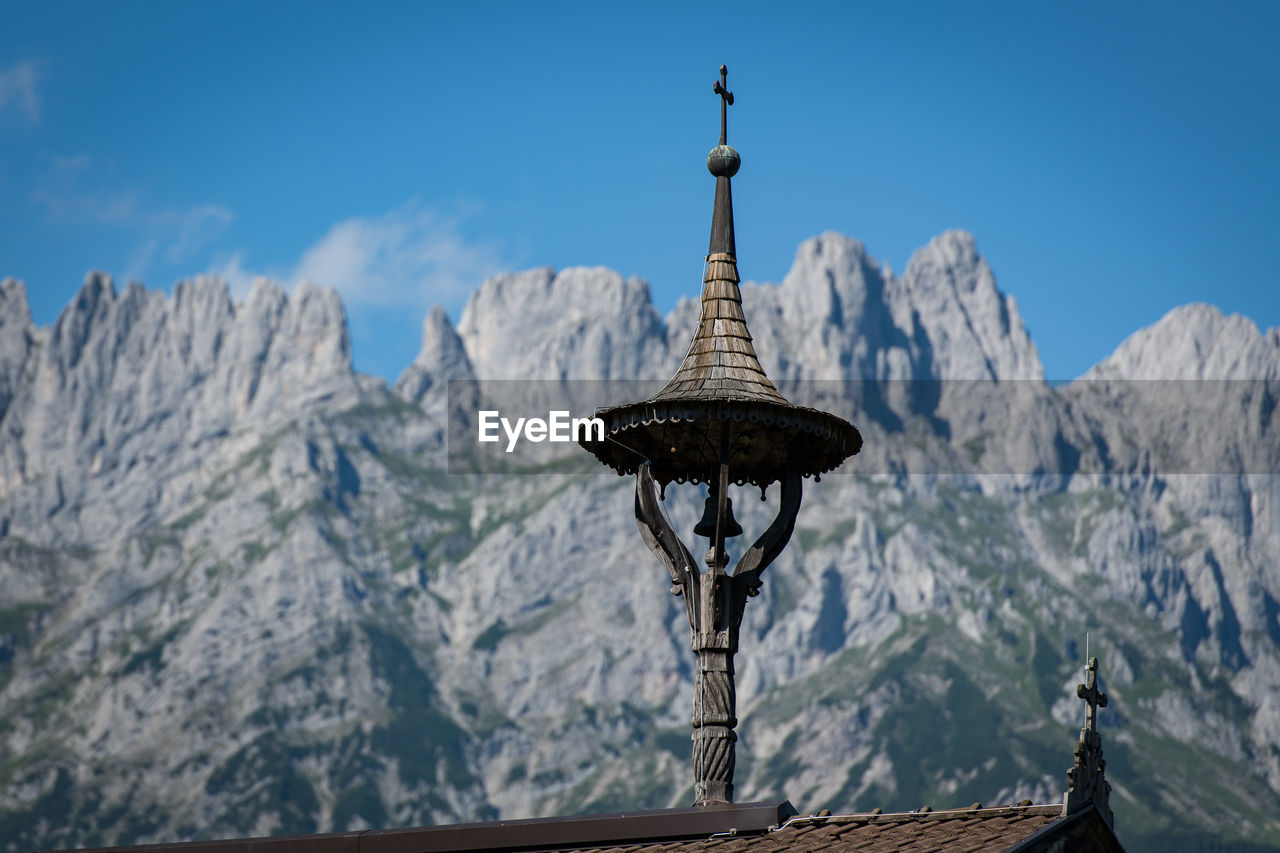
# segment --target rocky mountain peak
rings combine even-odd
[[[624,279],[617,272],[599,267],[577,267],[556,271],[546,268],[499,275],[487,280],[465,305],[457,330],[478,379],[565,379],[653,378],[653,365],[663,363],[667,351],[663,322],[653,307],[647,283],[637,278]]]
[[[897,278],[870,256],[861,242],[831,231],[802,242],[781,285],[743,285],[744,304],[758,354],[770,375],[781,381],[804,379],[1043,379],[1043,368],[1013,299],[1001,293],[971,234],[953,230],[937,237],[913,256],[904,276]],[[555,270],[544,268],[498,275],[485,282],[466,304],[455,333],[442,313],[426,318],[422,351],[396,386],[405,399],[419,399],[431,385],[428,373],[453,374],[466,362],[477,379],[663,379],[671,374],[697,321],[699,301],[683,298],[665,322],[655,313],[646,282],[598,267]]]
[[[896,324],[915,340],[922,336],[928,340],[929,377],[941,379],[1044,379],[1043,365],[1018,310],[1016,299],[999,291],[991,268],[978,252],[973,235],[961,230],[950,230],[934,238],[912,256],[902,277],[893,280],[889,299]]]
[[[309,281],[303,281],[298,285],[280,316],[280,324],[272,342],[273,365],[286,370],[286,377],[301,383],[309,383],[337,374],[349,375],[352,370],[350,343],[345,310],[340,297],[335,290],[317,285]]]
[[[854,379],[881,376],[882,352],[904,344],[885,308],[885,279],[862,243],[837,233],[829,232],[806,240],[798,247],[792,266],[780,285],[747,286],[744,290],[744,306],[765,370],[780,380],[811,379]]]
[[[102,483],[163,460],[193,460],[187,450],[227,434],[244,424],[290,417],[316,400],[357,393],[344,310],[335,291],[304,283],[289,297],[276,285],[259,281],[245,304],[233,305],[226,281],[203,276],[176,285],[171,298],[134,283],[117,296],[111,276],[95,271],[55,322],[43,348],[21,343],[19,332],[0,331],[0,377],[9,377],[11,399],[0,423],[0,496],[30,481],[43,483],[42,499],[26,507],[37,512],[75,511]],[[137,507],[156,504],[155,495],[134,495]],[[111,525],[109,507],[97,507],[104,514],[93,523]],[[5,301],[18,301],[12,284],[4,290]],[[155,488],[139,481],[140,490]]]
[[[61,357],[59,363],[65,369],[73,368],[80,360],[92,329],[103,322],[115,301],[116,295],[113,281],[109,275],[100,271],[91,271],[86,277],[74,300],[60,315],[52,329],[49,347]]]
[[[950,229],[934,237],[923,247],[915,252],[909,264],[913,262],[919,265],[933,265],[939,268],[947,268],[973,270],[983,261],[977,250],[976,240],[971,233],[963,229]]]
[[[805,319],[828,323],[837,329],[858,328],[857,322],[850,323],[846,312],[852,308],[856,319],[869,302],[882,301],[883,281],[874,262],[868,255],[864,243],[834,232],[827,232],[803,242],[798,248],[791,268],[781,286],[795,291],[793,296],[799,316],[809,315]]]
[[[0,305],[4,309],[0,314],[0,328],[5,328],[16,324],[31,325],[31,318],[25,286],[21,281],[11,277],[4,277],[0,282]]]
[[[1237,314],[1225,315],[1214,305],[1194,303],[1174,308],[1155,323],[1127,337],[1112,354],[1089,370],[1082,379],[1280,379],[1280,326],[1261,333],[1254,321]]]
[[[1016,301],[1000,292],[988,264],[978,253],[974,237],[960,230],[941,234],[913,255],[903,276],[897,277],[870,256],[862,243],[836,233],[826,233],[803,242],[781,287],[749,287],[744,290],[747,313],[767,370],[787,379],[1043,379],[1043,368],[1018,311]]]
[[[450,380],[474,378],[473,371],[463,343],[441,306],[437,305],[432,307],[423,323],[422,344],[419,354],[396,382],[394,388],[395,393],[404,399],[419,403],[429,391]]]
[[[36,331],[32,322],[25,286],[18,280],[5,277],[0,283],[0,420],[1,422],[16,390],[22,383],[30,355],[36,343]]]

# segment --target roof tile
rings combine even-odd
[[[655,399],[689,396],[719,398],[725,390],[737,397],[782,403],[786,401],[765,375],[754,350],[742,310],[736,262],[731,255],[717,254],[709,257],[704,277],[700,322],[686,357],[671,380]],[[721,383],[725,378],[743,381],[744,385]],[[713,359],[707,357],[713,352],[718,356]]]
[[[1061,817],[1059,807],[1033,807],[974,810],[947,812],[835,816],[806,822],[802,819],[762,836],[718,837],[669,845],[646,846],[643,851],[708,851],[712,853],[727,853],[788,850],[797,853],[976,853],[980,851],[1003,851]]]

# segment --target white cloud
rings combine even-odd
[[[400,307],[425,309],[432,304],[453,302],[470,292],[485,278],[502,269],[499,246],[467,241],[460,232],[461,216],[443,214],[412,201],[378,217],[348,219],[333,225],[325,236],[303,254],[291,276],[296,280],[307,280],[339,290],[348,306]]]
[[[55,221],[63,223],[78,223],[89,222],[113,225],[127,225],[136,223],[142,216],[135,193],[127,189],[113,192],[90,192],[72,188],[68,180],[59,180],[60,187],[39,189],[32,193],[31,200]]]
[[[125,265],[122,277],[125,281],[144,281],[146,277],[146,271],[152,262],[159,248],[158,240],[148,239],[131,251]]]
[[[130,252],[123,278],[127,280],[145,280],[147,273],[157,258],[170,265],[177,265],[189,261],[198,252],[214,241],[235,220],[231,211],[219,205],[199,205],[184,209],[166,209],[147,211],[121,206],[121,213],[110,207],[98,208],[105,217],[101,221],[142,230],[145,235],[141,243]]]
[[[233,213],[225,206],[214,204],[200,204],[179,208],[150,205],[142,201],[134,189],[115,187],[102,188],[90,155],[80,154],[67,157],[54,157],[47,186],[32,193],[31,201],[53,221],[65,224],[94,224],[105,225],[135,233],[138,243],[129,254],[124,275],[126,279],[143,279],[156,260],[172,265],[187,263],[217,239],[235,219]]]
[[[165,256],[173,264],[187,259],[217,238],[235,220],[232,212],[224,206],[213,204],[203,204],[180,210],[157,211],[149,216],[149,223],[151,227],[166,233]]]
[[[263,277],[278,280],[288,276],[270,275],[260,271],[246,268],[244,264],[245,252],[238,250],[227,256],[218,256],[209,270],[209,274],[224,279],[228,284],[232,298],[237,301],[242,301],[247,298],[256,280]]]
[[[27,60],[5,70],[0,70],[0,114],[11,108],[23,116],[33,124],[38,124],[41,110],[41,99],[37,87],[42,75],[41,63],[33,60]]]
[[[499,244],[466,239],[461,230],[466,209],[447,214],[412,201],[379,216],[349,218],[332,225],[321,238],[304,251],[292,267],[264,267],[249,264],[247,251],[216,254],[206,272],[226,280],[235,301],[244,302],[259,279],[265,278],[291,286],[305,280],[337,290],[343,300],[359,369],[392,378],[414,357],[417,340],[413,333],[433,303],[455,309],[484,279],[510,266]]]

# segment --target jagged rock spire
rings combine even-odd
[[[1098,658],[1094,657],[1088,661],[1086,684],[1077,685],[1077,695],[1086,701],[1086,724],[1081,730],[1079,741],[1074,753],[1074,764],[1068,772],[1069,787],[1064,799],[1064,812],[1068,815],[1081,811],[1091,805],[1095,807],[1109,826],[1114,827],[1114,816],[1109,804],[1110,785],[1104,777],[1106,763],[1103,757],[1101,738],[1097,730],[1097,708],[1107,707],[1107,696],[1097,687]]]

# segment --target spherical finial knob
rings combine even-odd
[[[729,145],[719,145],[710,151],[707,158],[707,168],[713,176],[731,178],[738,172],[741,162],[738,152]]]

